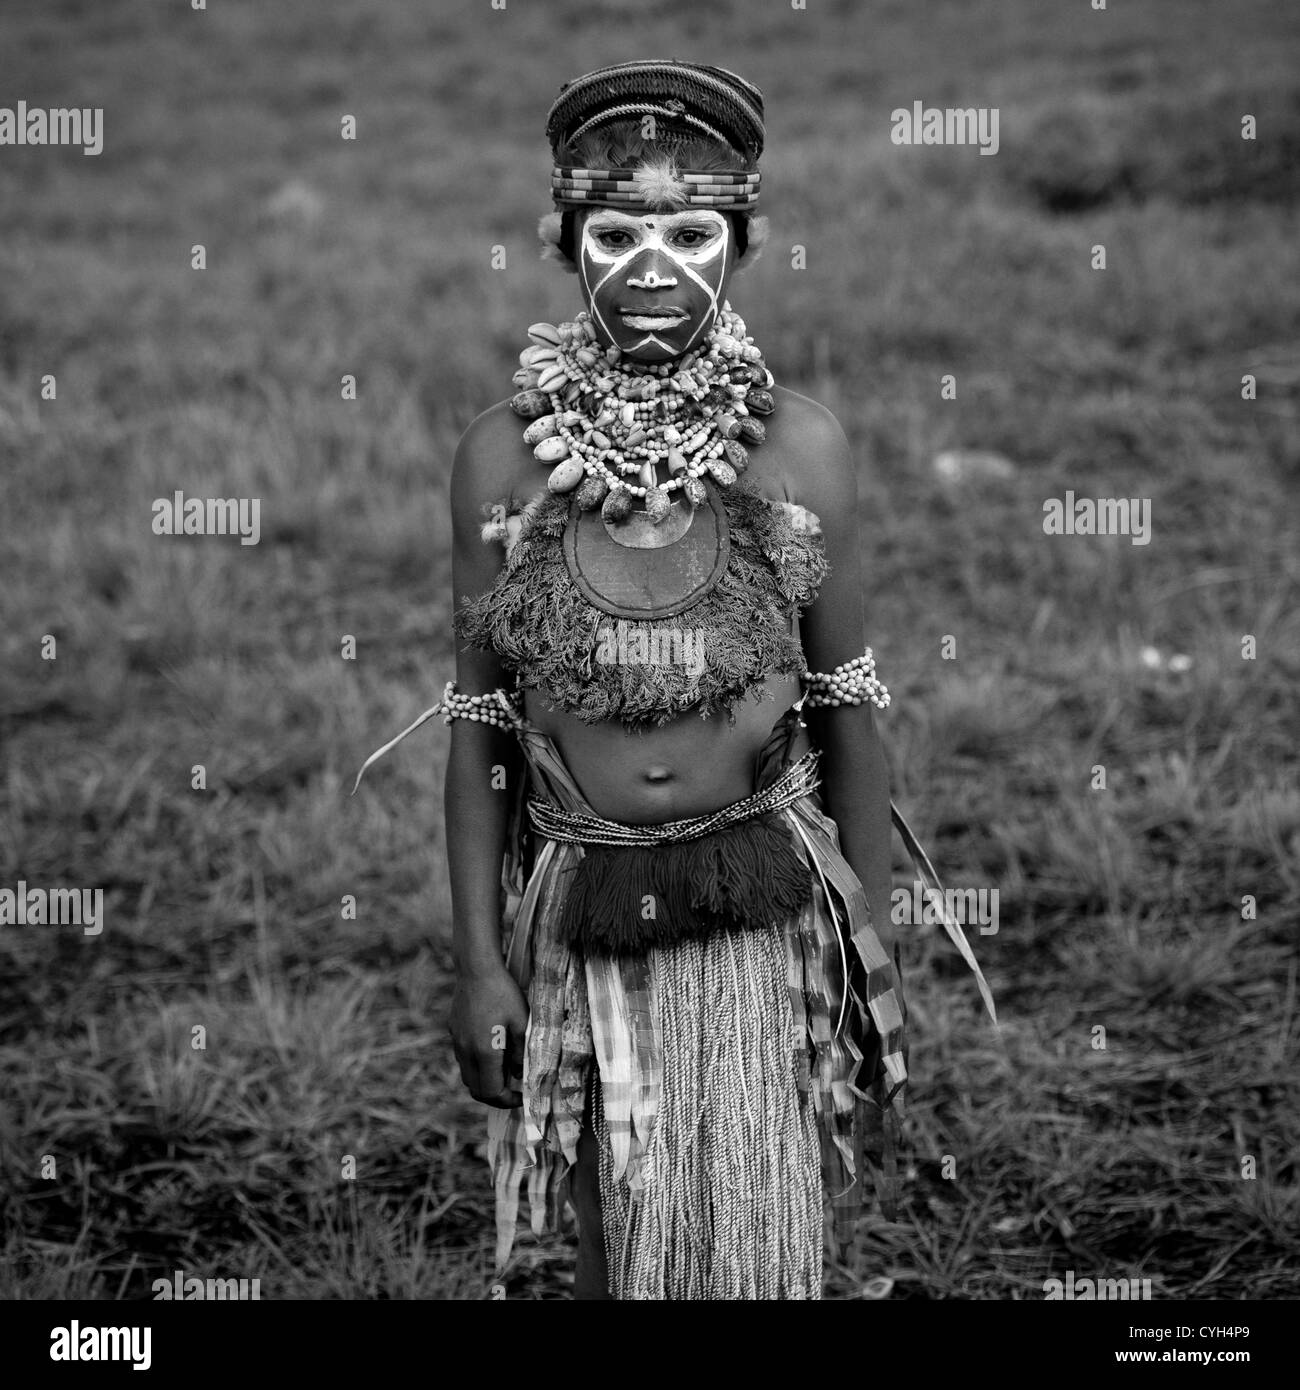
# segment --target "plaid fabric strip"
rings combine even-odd
[[[628,1182],[634,1192],[641,1188],[643,1180],[640,1160],[648,1148],[654,1127],[663,1072],[662,1041],[656,1023],[653,984],[654,954],[641,958],[629,958],[620,963],[632,1044],[630,1119],[632,1138],[629,1156]]]
[[[624,181],[597,179],[555,178],[552,182],[553,191],[567,194],[585,192],[610,192],[642,197],[640,187]],[[758,192],[758,183],[756,179],[745,184],[728,184],[717,182],[696,182],[688,185],[687,199],[701,194],[732,195],[738,199]]]
[[[585,967],[576,955],[570,954],[565,989],[565,1016],[552,1112],[555,1120],[556,1139],[567,1163],[576,1163],[578,1138],[584,1121],[587,1081],[594,1057],[589,1006],[587,998]]]
[[[553,201],[558,204],[586,205],[592,203],[636,210],[652,210],[640,189],[631,192],[554,188]],[[755,192],[740,194],[689,194],[686,198],[686,207],[694,207],[748,211],[757,207],[759,195]]]
[[[794,1017],[795,1066],[799,1088],[811,1096],[818,1126],[824,1194],[832,1209],[857,1215],[860,1190],[857,1174],[863,1172],[863,1162],[855,1159],[856,1110],[839,1099],[844,1087],[837,1088],[834,1031],[844,1005],[839,981],[844,976],[836,922],[807,843],[794,831],[794,846],[812,876],[812,896],[802,912],[787,925],[787,980]],[[850,1032],[843,1042],[849,1065],[856,1050]],[[793,807],[790,830],[794,830]]]
[[[593,1042],[600,1073],[602,1099],[609,1135],[615,1175],[621,1177],[626,1174],[631,1156],[633,1074],[635,1046],[630,1009],[619,964],[611,958],[589,957],[586,961],[587,983]]]
[[[802,1095],[809,1095],[813,1086],[809,1042],[813,1026],[805,998],[806,959],[815,950],[815,904],[810,901],[799,914],[791,917],[787,924],[787,986],[792,1012],[792,1051],[796,1083]],[[796,845],[797,850],[802,853],[802,845]]]
[[[487,1124],[487,1147],[488,1161],[494,1184],[496,1233],[495,1268],[498,1275],[506,1268],[515,1239],[521,1187],[528,1164],[527,1147],[522,1140],[522,1121],[517,1110],[489,1109]]]
[[[814,1049],[814,1089],[822,1146],[822,1166],[834,1235],[845,1237],[874,1194],[884,1214],[892,1220],[896,1210],[897,1190],[895,1151],[903,1097],[894,1077],[906,1077],[905,1044],[893,990],[893,971],[873,930],[864,892],[840,851],[835,827],[808,797],[792,806],[786,813],[797,843],[815,876],[802,950],[810,1038]],[[895,1056],[898,1067],[864,1077],[864,1046],[870,1051],[877,1070],[881,1053]],[[873,983],[872,970],[862,958],[862,949],[887,973]],[[868,986],[864,993],[854,987],[854,975],[864,969]],[[896,1014],[901,1027],[881,1029]],[[873,1011],[866,999],[877,1001]]]
[[[715,170],[707,171],[677,170],[677,178],[686,183],[705,185],[717,184],[729,187],[759,187],[761,175],[758,171],[735,171]],[[623,184],[630,184],[636,181],[637,170],[632,168],[600,169],[556,165],[552,170],[552,179],[572,180],[576,182],[597,181],[607,181]]]
[[[532,919],[532,971],[528,993],[529,1015],[525,1045],[524,1090],[525,1141],[532,1147],[544,1142],[552,1121],[552,1107],[563,1050],[570,951],[555,929],[566,878],[565,872],[579,856],[567,845],[554,859],[554,869],[533,877],[539,889],[535,899],[537,906]]]
[[[499,1274],[509,1260],[519,1216],[520,1188],[527,1179],[531,1228],[536,1234],[558,1220],[562,1179],[575,1158],[579,1121],[574,1123],[565,1093],[583,1051],[580,1020],[570,1019],[570,959],[555,929],[557,899],[569,860],[576,856],[572,847],[549,845],[542,852],[523,894],[513,925],[509,966],[529,1001],[529,1020],[525,1038],[523,1105],[514,1109],[488,1110],[488,1161],[494,1177],[496,1200],[496,1266]],[[576,1084],[580,1097],[584,1078]]]
[[[843,904],[852,945],[866,970],[865,1002],[881,1041],[881,1060],[892,1087],[900,1088],[905,1084],[907,1072],[903,1049],[903,1017],[896,992],[893,966],[873,928],[870,910],[861,884],[841,854],[835,824],[809,800],[791,808],[815,848],[818,866],[826,881]]]
[[[813,876],[811,900],[801,915],[800,957],[791,964],[799,972],[806,1001],[807,1035],[804,1048],[812,1047],[811,1087],[820,1138],[822,1177],[829,1202],[842,1208],[856,1207],[857,1178],[863,1169],[854,1163],[854,1108],[842,1080],[857,1051],[851,1036],[836,1038],[837,1026],[843,1010],[842,973],[842,946],[837,922],[810,843],[799,834],[792,807],[791,822],[797,848]]]
[[[636,169],[592,169],[555,165],[552,170],[551,183],[554,202],[575,204],[598,203],[636,208],[644,205],[645,194]],[[757,171],[714,171],[680,170],[677,175],[687,207],[733,208],[740,211],[757,207],[761,186],[761,174]]]
[[[496,1216],[496,1269],[501,1272],[510,1258],[518,1222],[521,1186],[528,1180],[531,1226],[535,1231],[558,1220],[562,1181],[576,1156],[576,1144],[583,1118],[587,1074],[593,1058],[583,967],[557,939],[558,909],[568,871],[583,852],[574,846],[543,841],[526,884],[523,872],[527,820],[522,787],[512,809],[503,874],[503,893],[507,967],[529,1000],[530,1015],[525,1047],[524,1105],[516,1109],[488,1110],[488,1161],[494,1177]],[[577,811],[588,808],[551,740],[527,725],[515,731],[534,779],[560,804]]]

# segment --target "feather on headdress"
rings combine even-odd
[[[676,210],[688,206],[688,189],[671,156],[663,154],[657,158],[643,160],[634,168],[633,183],[648,207],[656,209],[665,208]]]

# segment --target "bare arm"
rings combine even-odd
[[[521,994],[506,968],[502,957],[500,894],[509,810],[524,764],[512,733],[475,722],[457,719],[451,726],[451,742],[444,792],[446,842],[453,912],[453,952],[457,981],[450,1025],[463,1080],[476,1099],[498,1106],[519,1104],[510,1076],[520,1074],[527,1010]],[[452,478],[453,560],[453,604],[466,595],[478,596],[490,588],[501,566],[502,551],[482,541],[483,503],[498,501],[510,491],[503,464],[494,453],[496,432],[479,419],[469,428],[457,449]],[[493,654],[469,648],[457,652],[458,689],[467,694],[487,693],[508,683],[505,670]]]
[[[829,412],[817,408],[807,436],[806,467],[799,480],[800,501],[819,516],[830,570],[817,599],[804,615],[802,634],[806,660],[811,671],[828,671],[860,654],[869,642],[863,596],[856,475],[844,431]],[[822,753],[821,768],[827,813],[837,822],[843,855],[864,886],[877,934],[892,959],[895,935],[890,915],[891,869],[891,821],[888,771],[869,703],[809,711],[809,731]]]

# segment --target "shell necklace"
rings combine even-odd
[[[532,344],[523,350],[513,384],[521,388],[509,403],[516,414],[530,421],[522,436],[540,462],[553,466],[547,484],[553,494],[574,492],[583,511],[600,507],[606,521],[621,522],[634,510],[634,499],[644,499],[644,510],[657,526],[670,512],[672,492],[680,488],[693,509],[707,501],[702,478],[706,472],[722,487],[730,486],[749,463],[745,443],[762,443],[766,429],[758,417],[774,411],[773,378],[740,317],[725,303],[702,346],[671,363],[648,364],[624,360],[618,346],[601,347],[587,311],[560,325],[536,323],[527,330]],[[660,482],[659,464],[663,463],[669,476]]]

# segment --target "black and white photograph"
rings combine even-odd
[[[1008,1369],[1262,1362],[1300,1283],[1300,9],[1260,0],[5,0],[0,39],[0,1316],[42,1378],[83,1360],[175,1376],[241,1366],[251,1329],[297,1328],[329,1369],[329,1341],[373,1336],[363,1305],[485,1302],[493,1338],[527,1327],[500,1304],[589,1300],[869,1302],[867,1337],[902,1338],[918,1370],[956,1368],[1005,1341]],[[247,1308],[174,1313],[167,1302],[303,1304],[286,1324]],[[1075,1316],[1023,1304],[1110,1304]]]

